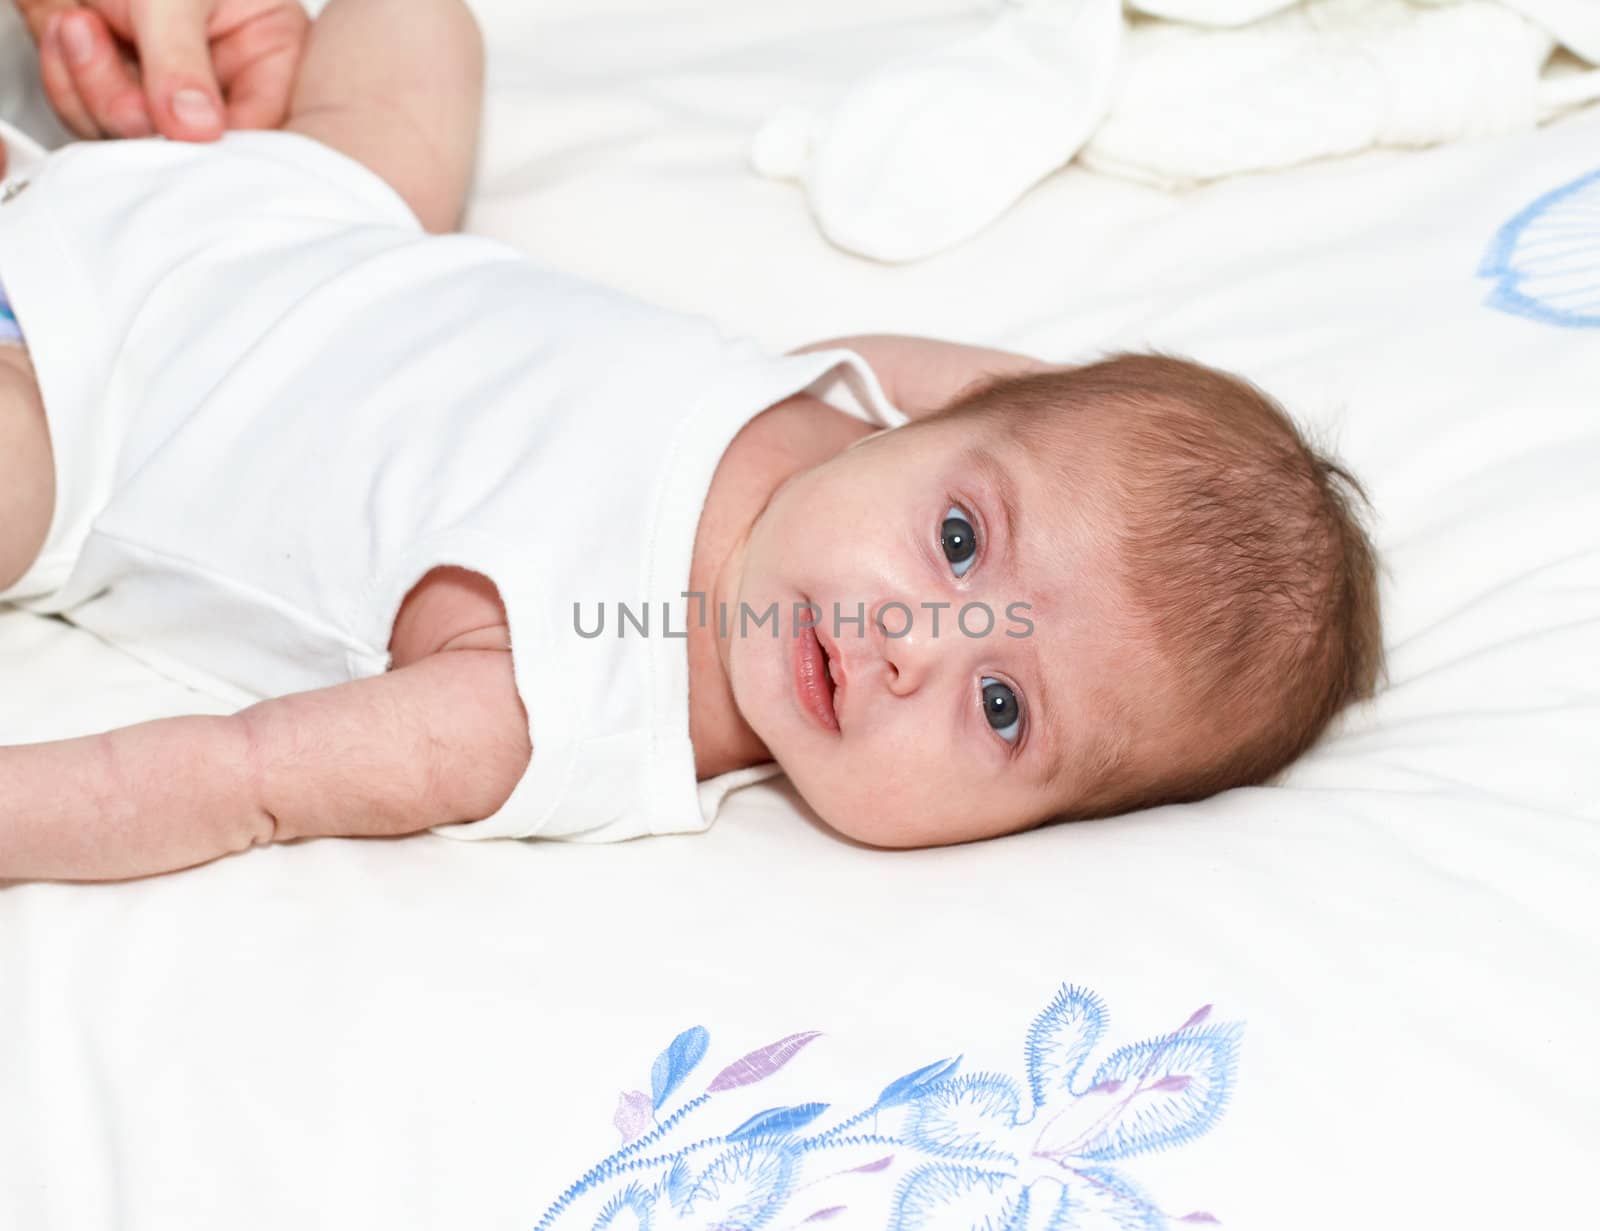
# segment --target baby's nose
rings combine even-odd
[[[939,647],[931,625],[925,620],[918,620],[919,613],[907,603],[896,600],[889,600],[875,606],[869,623],[868,638],[884,665],[884,684],[892,694],[899,696],[909,695],[922,686],[935,666]]]

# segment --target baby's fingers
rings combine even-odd
[[[124,59],[102,17],[90,9],[75,9],[52,17],[40,48],[41,79],[50,102],[67,126],[81,137],[109,136],[135,137],[149,135],[153,130],[143,92],[132,65]]]

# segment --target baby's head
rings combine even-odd
[[[994,836],[1055,819],[1086,818],[1201,797],[1268,778],[1308,748],[1342,706],[1371,694],[1382,669],[1374,552],[1355,514],[1361,489],[1345,471],[1304,442],[1284,413],[1252,385],[1213,369],[1159,355],[1121,355],[1090,365],[998,379],[965,394],[935,415],[868,438],[781,485],[750,532],[737,597],[752,610],[814,603],[818,634],[834,665],[837,730],[807,715],[794,683],[795,638],[734,637],[728,666],[740,710],[817,814],[842,833],[879,846],[931,845]]]

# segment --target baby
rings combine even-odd
[[[172,676],[240,706],[230,717],[173,717],[82,738],[0,749],[0,878],[114,879],[186,867],[261,843],[322,835],[550,836],[595,841],[705,829],[727,790],[782,769],[818,815],[842,835],[887,848],[955,843],[1211,793],[1269,777],[1311,744],[1341,706],[1370,694],[1382,667],[1373,554],[1354,514],[1355,481],[1304,443],[1282,411],[1244,381],[1173,357],[1125,354],[1079,368],[931,340],[880,336],[835,340],[776,357],[704,319],[657,309],[534,263],[505,245],[450,231],[469,185],[481,90],[480,35],[459,0],[333,0],[313,27],[285,132],[235,132],[210,147],[150,140],[70,146],[8,183],[0,213],[0,274],[12,344],[0,344],[0,601],[63,616]]]

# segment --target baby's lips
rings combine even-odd
[[[842,734],[844,722],[843,707],[849,673],[838,643],[830,636],[828,631],[819,624],[814,630],[821,646],[828,659],[828,673],[833,685],[832,702],[836,722]]]
[[[830,677],[837,687],[842,687],[848,678],[848,674],[844,658],[837,643],[820,621],[813,629],[822,648],[828,659],[828,669]]]

